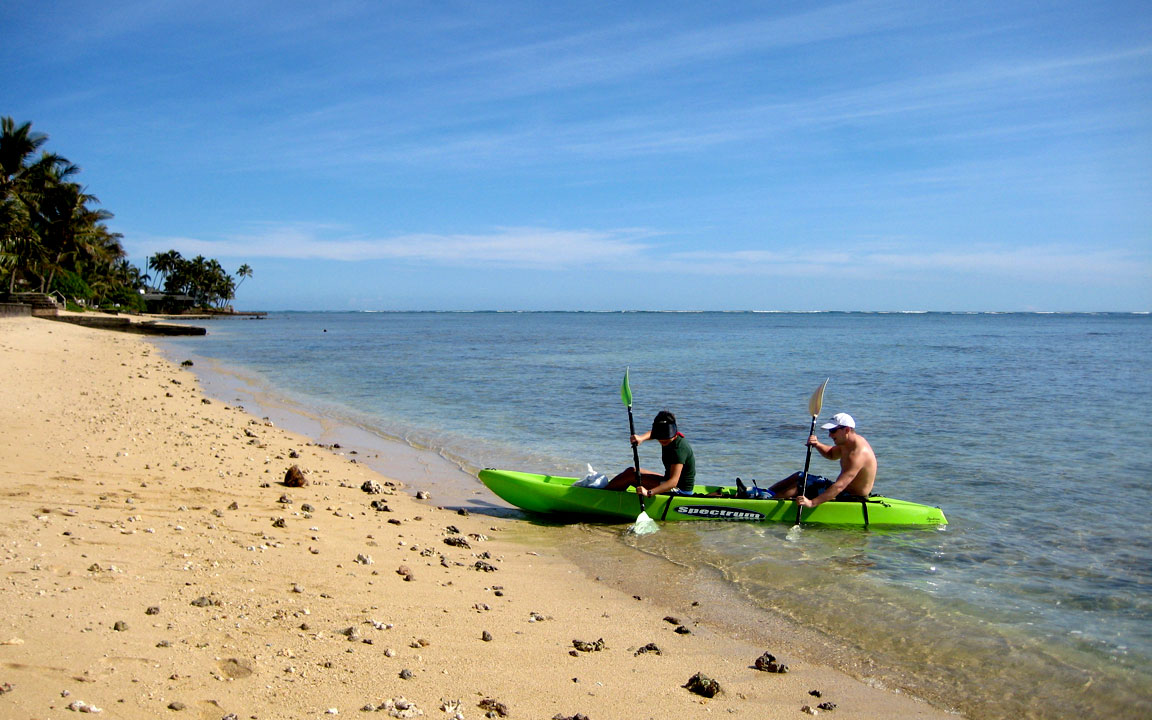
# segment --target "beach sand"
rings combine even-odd
[[[516,520],[445,510],[345,455],[204,395],[192,373],[166,360],[142,337],[28,318],[0,320],[0,555],[3,577],[0,588],[0,717],[61,718],[95,708],[114,718],[317,718],[383,707],[380,717],[479,718],[505,711],[510,718],[609,718],[804,717],[801,708],[831,701],[836,718],[955,718],[905,695],[870,686],[819,663],[819,657],[796,657],[786,634],[772,643],[707,622],[693,606],[669,607],[586,573],[549,543],[549,529]],[[682,687],[699,671],[719,682],[722,692],[708,699]],[[786,675],[757,671],[752,663],[767,651],[791,668]],[[285,487],[285,472],[295,464],[305,472],[307,487]],[[600,641],[602,650],[579,651],[573,641]],[[382,488],[378,495],[361,489],[366,481]],[[661,652],[636,652],[653,643]]]

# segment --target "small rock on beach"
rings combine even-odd
[[[691,692],[704,697],[710,698],[714,697],[721,692],[721,688],[718,682],[710,678],[702,673],[698,672],[689,679],[687,683],[683,686]]]
[[[765,672],[783,674],[789,671],[788,666],[778,662],[775,656],[767,651],[755,660],[754,665],[755,669]]]
[[[485,698],[478,703],[478,707],[486,711],[486,717],[506,717],[509,713],[507,706],[503,703],[490,698]]]
[[[292,465],[286,472],[284,479],[284,485],[288,487],[307,487],[308,481],[303,472],[298,465]]]

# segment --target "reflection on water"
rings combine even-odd
[[[1025,607],[1009,607],[997,614],[938,590],[949,580],[949,531],[937,529],[860,530],[805,526],[797,536],[788,525],[751,526],[735,523],[683,523],[663,526],[660,534],[626,540],[632,547],[664,557],[705,564],[714,568],[755,606],[781,614],[835,638],[847,639],[859,654],[843,659],[849,670],[978,717],[1047,719],[1073,716],[1148,717],[1149,697],[1141,688],[1139,670],[1102,654],[1100,647],[1039,634],[1033,616]],[[898,585],[875,582],[878,574],[906,578]],[[916,584],[906,581],[913,572],[921,578]],[[1037,667],[1044,668],[1044,678],[1037,677]]]

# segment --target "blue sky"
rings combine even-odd
[[[247,262],[254,270],[235,300],[241,309],[1151,310],[1152,306],[1152,5],[1146,2],[565,2],[259,2],[199,0],[71,2],[9,0],[0,6],[0,61],[5,69],[0,112],[49,135],[48,148],[82,166],[81,180],[102,202],[137,266],[160,250],[215,257],[230,271]]]

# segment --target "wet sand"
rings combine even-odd
[[[309,718],[376,710],[390,716],[479,718],[504,711],[511,718],[587,718],[802,717],[801,707],[835,702],[834,718],[955,718],[901,694],[867,686],[810,658],[790,654],[793,639],[781,634],[770,647],[758,633],[734,633],[689,605],[667,606],[620,582],[590,576],[556,548],[579,533],[478,513],[462,514],[376,473],[351,454],[325,447],[203,394],[193,374],[169,362],[142,337],[28,318],[6,318],[0,325],[0,530],[3,581],[0,585],[0,717],[51,718],[99,708],[106,717]],[[718,681],[723,692],[707,699],[682,687],[698,671]],[[767,650],[791,668],[787,675],[757,671],[752,663]],[[285,471],[294,464],[304,471],[307,487],[284,487]]]

